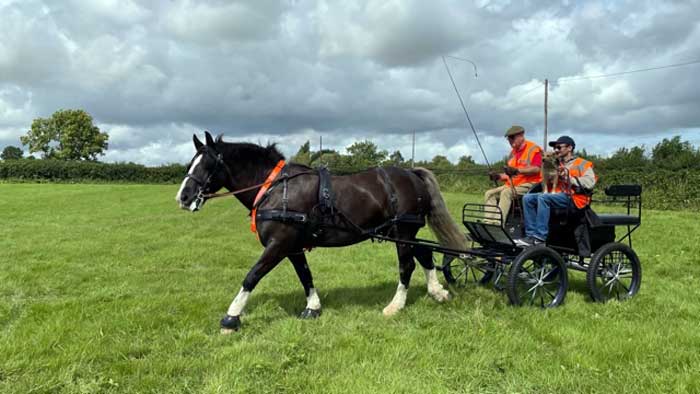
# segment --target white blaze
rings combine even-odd
[[[203,155],[199,154],[194,160],[194,161],[188,173],[188,175],[192,175],[194,171],[197,166],[200,162],[203,156]],[[187,181],[187,177],[186,176],[182,183],[176,196],[176,201],[180,203],[180,200],[181,194],[184,188]]]

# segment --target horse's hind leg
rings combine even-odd
[[[404,307],[406,300],[409,283],[413,272],[415,268],[415,263],[413,257],[413,253],[409,245],[397,243],[396,245],[399,261],[399,283],[395,294],[392,300],[383,310],[383,314],[386,316],[392,316]]]
[[[304,289],[307,301],[306,307],[301,313],[300,318],[304,319],[315,318],[321,314],[321,304],[316,290],[314,286],[311,272],[308,266],[306,258],[304,253],[301,250],[300,252],[288,255],[289,260],[291,261]]]
[[[270,271],[285,257],[287,250],[283,250],[279,244],[273,242],[267,245],[261,256],[253,267],[251,268],[243,282],[242,287],[228,309],[227,314],[220,322],[222,334],[227,334],[233,331],[239,330],[241,325],[240,316],[246,304],[251,293],[261,279]]]
[[[414,255],[421,265],[423,267],[426,278],[428,292],[433,298],[439,302],[445,301],[449,299],[449,293],[440,283],[437,278],[436,269],[433,262],[431,249],[418,246],[413,248]]]

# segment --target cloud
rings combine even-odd
[[[498,160],[508,150],[501,133],[512,124],[522,124],[537,141],[542,139],[544,79],[549,78],[549,134],[569,133],[604,150],[634,143],[633,135],[651,139],[677,134],[693,140],[700,125],[697,65],[608,78],[576,80],[572,79],[695,60],[700,56],[700,23],[696,16],[700,1],[676,2],[543,1],[534,3],[503,0],[468,2],[454,0],[333,2],[327,1],[188,1],[149,2],[104,0],[91,2],[0,1],[3,23],[0,38],[0,146],[17,145],[35,117],[47,117],[60,108],[84,108],[110,136],[110,149],[104,160],[154,164],[188,160],[191,133],[207,130],[226,133],[228,140],[278,141],[286,154],[293,154],[304,141],[324,136],[324,145],[340,150],[359,139],[368,138],[390,152],[398,149],[408,158],[413,131],[417,136],[419,161],[443,153],[453,160],[466,153],[483,162],[440,57],[446,54],[475,61],[479,71],[475,79],[471,64],[448,57],[448,64],[491,161]]]

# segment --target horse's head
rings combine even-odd
[[[196,135],[193,135],[193,140],[196,152],[187,169],[188,173],[183,180],[180,188],[176,196],[176,200],[182,209],[187,209],[193,212],[199,210],[204,204],[206,200],[205,194],[213,193],[224,187],[229,176],[227,167],[218,148],[222,145],[221,135],[214,140],[209,132],[205,131],[205,145],[200,141]]]

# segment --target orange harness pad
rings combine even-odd
[[[282,169],[286,164],[284,160],[280,160],[275,167],[268,176],[263,184],[259,190],[254,201],[253,205],[254,207],[251,212],[251,232],[256,233],[257,237],[256,215],[257,211],[257,205],[259,201],[269,188]]]

